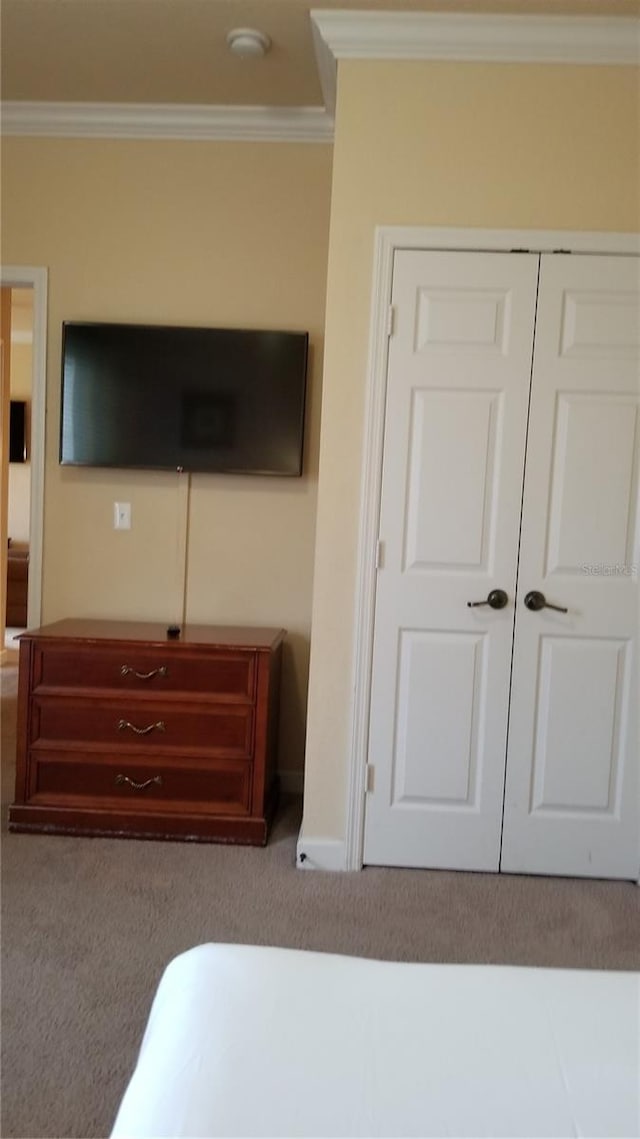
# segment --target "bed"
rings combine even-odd
[[[179,955],[168,965],[155,996],[136,1067],[123,1097],[112,1132],[113,1139],[157,1139],[161,1137],[460,1136],[637,1136],[639,1132],[640,974],[513,967],[397,963],[286,949],[206,943]]]

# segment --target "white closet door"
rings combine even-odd
[[[366,807],[364,863],[498,870],[517,556],[539,256],[524,254],[401,251],[394,260],[393,295],[395,330],[390,342],[380,522],[381,561],[377,584],[368,753],[374,776]],[[506,608],[467,607],[498,588],[509,597]]]
[[[638,685],[640,534],[638,488],[640,322],[638,260],[632,257],[542,256],[522,525],[501,869],[516,872],[635,878],[638,873],[638,758]],[[525,598],[532,590],[543,594],[548,602],[568,610],[525,608]]]

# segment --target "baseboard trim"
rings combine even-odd
[[[298,838],[296,853],[296,865],[298,869],[311,870],[320,870],[333,872],[346,870],[346,854],[344,842],[338,839],[322,838],[304,838],[304,826]]]

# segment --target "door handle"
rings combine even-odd
[[[508,603],[508,594],[503,590],[499,589],[495,589],[490,591],[486,599],[482,601],[467,602],[467,607],[477,607],[487,605],[494,609],[503,609]]]
[[[530,610],[535,612],[547,608],[564,613],[568,612],[567,608],[555,605],[547,602],[544,594],[538,591],[531,591],[524,597],[524,605]]]

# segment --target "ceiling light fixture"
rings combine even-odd
[[[227,43],[231,51],[241,56],[250,57],[257,57],[264,56],[271,46],[271,41],[268,35],[258,30],[249,28],[237,28],[230,31],[227,35]]]

